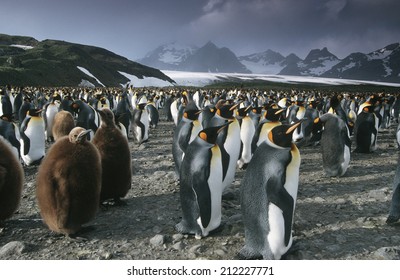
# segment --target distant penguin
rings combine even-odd
[[[54,139],[54,141],[57,141],[61,137],[69,135],[70,132],[75,126],[74,120],[72,114],[68,111],[63,110],[58,112],[55,114],[54,119],[52,127],[52,135]]]
[[[198,133],[202,130],[202,126],[198,119],[200,111],[194,102],[190,102],[186,107],[181,121],[179,123],[175,128],[173,138],[172,147],[172,151],[175,167],[175,171],[177,176],[179,176],[180,169],[183,158],[186,150],[189,144],[197,137]]]
[[[46,104],[43,109],[43,117],[45,124],[45,137],[46,141],[53,142],[54,140],[53,132],[52,131],[54,123],[54,118],[57,113],[58,113],[60,106],[60,100],[58,99],[52,99],[52,101]]]
[[[145,107],[148,113],[149,119],[149,126],[152,128],[156,128],[158,124],[159,120],[159,113],[157,108],[156,107],[154,102],[150,102],[148,103],[147,103],[146,107]]]
[[[122,124],[125,130],[125,134],[128,138],[130,134],[129,131],[130,128],[132,115],[130,109],[130,104],[126,93],[124,93],[119,95],[120,100],[119,101],[114,111],[116,123],[118,127],[122,126],[119,124]]]
[[[314,125],[317,126],[321,124],[320,130],[322,131],[320,143],[321,147],[323,164],[323,168],[327,176],[343,176],[347,170],[350,162],[351,141],[349,131],[344,121],[339,116],[329,113],[327,113],[314,120]]]
[[[24,172],[18,158],[12,150],[11,145],[0,136],[0,204],[0,222],[10,218],[18,208],[20,203],[24,180]]]
[[[39,164],[45,154],[45,126],[44,121],[41,115],[42,109],[30,109],[27,115],[23,121],[20,127],[20,148],[21,156],[24,162],[27,166],[32,165]]]
[[[146,103],[139,103],[134,110],[132,115],[131,130],[133,134],[134,138],[139,145],[143,143],[148,141],[149,133],[149,119],[147,110],[145,109]]]
[[[0,117],[4,115],[9,116],[11,116],[13,112],[13,109],[11,101],[9,95],[7,95],[5,88],[4,90],[0,88]]]
[[[251,147],[253,137],[255,133],[256,127],[252,119],[249,114],[252,108],[251,104],[250,106],[243,108],[237,109],[237,118],[240,124],[240,130],[241,148],[240,157],[237,162],[237,166],[241,169],[245,169],[250,161],[252,156]]]
[[[363,153],[369,153],[375,151],[377,147],[377,141],[379,121],[377,116],[375,115],[373,106],[370,104],[363,104],[361,112],[357,115],[357,119],[354,128],[354,135],[356,146],[354,152]]]
[[[221,222],[221,203],[223,187],[222,180],[223,173],[222,158],[220,147],[216,143],[218,133],[227,125],[222,126],[210,127],[202,130],[187,148],[180,172],[180,199],[182,211],[182,220],[174,227],[179,233],[188,234],[194,234],[197,239],[209,235],[210,232],[218,228]]]
[[[125,197],[131,187],[131,179],[132,175],[131,162],[131,155],[127,138],[122,133],[120,129],[116,127],[114,117],[114,115],[111,110],[107,108],[104,108],[99,111],[101,118],[101,124],[94,136],[92,142],[98,149],[101,155],[102,171],[102,184],[100,198],[101,202],[112,198],[115,204],[125,204],[119,199]]]
[[[3,116],[1,117],[0,118],[0,136],[1,136],[10,144],[11,144],[12,149],[17,158],[20,159],[20,145],[21,147],[20,140],[20,134],[18,126],[7,118],[7,117]]]
[[[21,124],[24,120],[27,115],[28,111],[32,109],[34,109],[34,105],[31,103],[31,99],[29,97],[25,97],[23,100],[23,101],[19,108],[18,115],[18,119],[20,123]]]
[[[99,202],[101,185],[101,167],[100,154],[94,145],[86,140],[86,135],[90,131],[80,127],[75,127],[68,135],[57,140],[49,149],[39,168],[36,181],[36,193],[39,209],[44,222],[52,231],[66,235],[75,234],[81,229],[82,225],[92,220],[95,216],[99,206]]]
[[[393,190],[390,209],[389,215],[386,221],[387,224],[393,224],[397,222],[400,218],[400,158],[399,156],[395,175],[393,181]]]
[[[201,118],[202,127],[205,128],[209,127],[210,120],[213,118],[216,112],[216,108],[214,104],[210,104],[208,105],[203,107],[203,108],[201,112]]]
[[[77,113],[76,126],[82,127],[90,131],[88,139],[90,140],[93,139],[94,134],[97,130],[100,124],[100,118],[99,114],[93,107],[82,100],[75,100],[71,105],[71,106],[75,113]]]
[[[299,181],[300,154],[298,148],[292,142],[292,136],[294,129],[300,125],[300,122],[290,125],[280,125],[273,128],[269,133],[268,140],[262,143],[258,148],[247,168],[244,176],[242,180],[240,195],[241,199],[242,219],[244,223],[245,233],[245,245],[238,254],[239,258],[250,259],[258,258],[269,259],[280,259],[290,248],[292,244],[292,228]]]

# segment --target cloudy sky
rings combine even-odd
[[[326,47],[339,58],[343,58],[352,52],[370,52],[395,42],[400,42],[400,0],[394,0],[173,0],[0,0],[0,33],[31,36],[39,40],[54,39],[102,47],[133,60],[144,57],[146,53],[163,44],[175,41],[187,44],[193,44],[200,47],[209,41],[213,42],[219,47],[228,47],[238,56],[272,49],[286,55],[294,53],[303,59],[311,49]]]

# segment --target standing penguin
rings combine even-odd
[[[212,126],[219,126],[225,124],[229,122],[229,124],[223,128],[217,139],[217,143],[221,148],[223,167],[223,181],[224,189],[228,188],[234,180],[236,169],[237,162],[239,158],[240,154],[240,147],[241,143],[240,136],[240,126],[238,120],[234,117],[233,113],[236,108],[241,104],[239,103],[234,104],[226,103],[218,108],[215,116],[211,119],[210,124]]]
[[[227,125],[203,129],[188,147],[185,154],[180,172],[180,198],[182,210],[182,220],[174,228],[179,232],[185,234],[194,234],[197,239],[208,234],[219,227],[221,222],[221,203],[223,187],[222,180],[223,171],[221,150],[216,143],[218,133]]]
[[[11,116],[13,112],[13,109],[11,101],[9,95],[7,94],[5,89],[0,88],[0,117],[4,115],[9,116]]]
[[[386,221],[387,224],[393,224],[397,222],[400,218],[400,158],[399,156],[398,161],[397,168],[395,174],[393,182],[393,191],[390,209],[389,215]]]
[[[379,122],[378,118],[375,114],[373,105],[369,103],[362,105],[362,111],[358,115],[355,123],[354,130],[354,135],[356,144],[356,148],[353,152],[364,153],[368,153],[372,152],[376,150],[378,132]]]
[[[252,140],[255,133],[256,127],[252,119],[249,114],[252,107],[251,105],[244,108],[237,109],[237,119],[239,120],[240,126],[241,151],[239,160],[237,162],[238,167],[241,169],[245,169],[250,161],[252,156],[251,149]]]
[[[159,120],[159,113],[157,108],[152,100],[150,100],[145,107],[148,113],[149,119],[149,124],[151,128],[156,128],[158,124]]]
[[[54,118],[52,129],[52,133],[54,140],[55,141],[56,141],[60,138],[69,134],[70,132],[75,126],[74,120],[72,115],[69,111],[65,111],[64,110],[57,112]]]
[[[20,128],[20,148],[21,156],[23,160],[26,165],[32,165],[40,163],[45,154],[45,126],[44,121],[41,115],[42,109],[30,109],[27,115],[23,121]]]
[[[55,94],[52,97],[51,101],[44,106],[43,115],[44,120],[45,124],[45,139],[50,142],[54,142],[54,138],[52,130],[54,123],[54,118],[57,113],[58,113],[61,102],[61,98],[59,95]]]
[[[181,120],[176,127],[174,131],[172,147],[172,151],[175,167],[175,171],[177,176],[179,176],[180,169],[182,161],[184,157],[185,152],[189,144],[197,137],[198,133],[202,130],[202,126],[198,119],[200,111],[193,101],[186,106],[183,116]]]
[[[119,199],[125,197],[131,187],[131,178],[132,174],[131,165],[131,155],[127,138],[122,133],[120,129],[115,124],[114,115],[111,110],[107,108],[104,108],[99,111],[101,118],[101,124],[99,128],[96,132],[92,141],[99,151],[101,156],[102,172],[102,184],[100,197],[100,201],[102,202],[108,199],[113,199],[116,204],[125,204]]]
[[[129,131],[132,117],[130,109],[130,104],[126,93],[123,93],[119,95],[119,101],[114,111],[115,115],[115,118],[117,126],[125,130],[125,134],[128,138],[129,136]]]
[[[133,112],[131,126],[131,130],[137,143],[140,145],[143,143],[148,141],[149,123],[149,119],[147,110],[145,109],[146,103],[141,103],[136,106],[136,108]]]
[[[7,142],[11,144],[11,147],[13,152],[19,160],[20,158],[20,134],[18,126],[7,117],[5,116],[1,116],[0,119],[0,136],[2,136]]]
[[[18,208],[20,203],[24,179],[24,172],[19,160],[15,155],[12,150],[11,145],[0,136],[0,204],[0,222],[1,222],[11,217]]]
[[[100,124],[100,118],[98,113],[93,107],[82,100],[75,100],[71,105],[71,106],[74,111],[74,112],[78,114],[76,122],[76,126],[82,127],[88,130],[91,130],[89,134],[89,140],[93,139],[93,135],[97,130]]]
[[[323,164],[323,168],[327,176],[343,176],[347,170],[350,160],[351,142],[348,128],[343,120],[338,115],[327,113],[314,120],[314,126],[319,128],[321,135],[320,143],[321,147]]]
[[[81,229],[82,225],[90,221],[94,218],[99,206],[99,202],[101,183],[101,167],[100,154],[94,145],[86,140],[86,136],[90,131],[80,127],[75,127],[68,135],[57,140],[50,148],[39,168],[36,181],[36,193],[38,204],[43,221],[52,231],[68,235],[77,233]]]
[[[300,154],[298,148],[292,142],[292,136],[293,132],[301,123],[301,122],[290,125],[280,125],[273,128],[269,133],[267,141],[261,143],[248,166],[242,181],[241,190],[241,206],[245,231],[245,245],[238,254],[240,258],[250,259],[254,258],[273,259],[278,259],[289,250],[292,244],[292,227],[298,187],[300,160]]]

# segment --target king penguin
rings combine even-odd
[[[358,115],[354,127],[354,135],[356,146],[354,152],[363,153],[370,153],[376,150],[379,122],[378,118],[375,114],[373,105],[369,103],[362,105],[362,110]]]
[[[76,121],[76,126],[82,127],[90,131],[88,139],[90,140],[93,139],[94,134],[97,130],[100,124],[100,118],[98,113],[93,107],[82,100],[75,100],[71,105],[74,111],[74,112],[78,114]]]
[[[24,172],[18,158],[12,150],[11,145],[0,136],[0,205],[0,222],[1,222],[11,217],[18,208],[20,203],[22,191],[24,180]]]
[[[172,147],[172,152],[175,165],[175,171],[177,176],[179,176],[180,169],[183,158],[184,158],[185,152],[189,144],[196,138],[198,134],[202,129],[202,125],[198,119],[200,112],[201,112],[193,101],[186,106],[183,116],[181,120],[176,127],[174,131]]]
[[[393,182],[393,191],[390,209],[389,215],[386,221],[387,224],[393,224],[397,222],[400,218],[400,158],[399,156],[395,174]]]
[[[28,166],[37,164],[41,161],[45,154],[45,126],[44,121],[41,115],[42,109],[30,109],[27,115],[23,121],[20,128],[20,148],[21,156],[24,162]]]
[[[244,223],[245,235],[245,245],[239,253],[239,258],[252,259],[256,258],[271,259],[280,259],[290,248],[292,244],[292,230],[293,218],[297,196],[299,177],[299,169],[301,160],[299,151],[295,144],[292,143],[292,136],[293,132],[301,123],[301,121],[291,125],[280,125],[273,128],[269,133],[267,141],[261,143],[248,166],[242,181],[240,194],[242,215]]]
[[[139,145],[143,143],[148,141],[149,129],[149,119],[147,110],[145,109],[146,103],[141,103],[135,106],[137,107],[134,110],[132,115],[131,130],[133,134],[134,138]]]
[[[320,126],[319,130],[321,130],[321,137],[320,141],[324,171],[326,175],[332,177],[337,176],[339,177],[344,175],[348,168],[350,161],[351,142],[348,128],[343,120],[337,115],[330,113],[326,113],[313,121],[315,127]]]
[[[203,129],[187,148],[180,172],[180,199],[182,211],[182,220],[174,228],[179,232],[185,234],[194,234],[197,239],[207,235],[212,231],[218,228],[221,222],[221,205],[223,186],[222,181],[223,171],[221,150],[216,143],[218,134],[226,125],[220,126],[216,126]]]
[[[241,103],[232,104],[225,102],[221,107],[217,109],[215,116],[210,120],[210,126],[220,126],[229,122],[218,135],[217,139],[217,143],[221,149],[223,166],[223,183],[224,189],[228,188],[234,180],[236,171],[237,162],[239,158],[240,154],[240,147],[241,143],[240,136],[240,126],[238,121],[234,115],[234,111]]]
[[[116,205],[126,204],[119,199],[125,197],[131,187],[131,179],[132,175],[131,162],[131,155],[127,138],[123,134],[119,128],[115,124],[114,115],[111,110],[107,108],[104,108],[99,111],[101,118],[101,124],[99,128],[96,132],[92,141],[99,151],[101,156],[102,172],[102,184],[100,198],[101,202],[112,198]]]
[[[54,94],[51,99],[51,101],[44,106],[43,114],[43,118],[45,123],[45,139],[50,142],[54,142],[54,138],[52,130],[53,128],[55,115],[58,113],[61,103],[61,98],[58,94]]]
[[[20,158],[20,145],[21,147],[20,140],[20,134],[18,126],[7,117],[5,116],[1,116],[0,119],[0,136],[2,136],[10,145],[11,143],[12,150],[15,155],[19,160]]]
[[[237,118],[240,124],[241,151],[239,160],[237,162],[237,166],[241,169],[245,169],[250,161],[252,156],[251,149],[252,140],[255,133],[256,127],[253,120],[250,116],[250,109],[252,109],[252,104],[250,106],[238,109],[237,112]]]
[[[90,131],[80,127],[75,127],[68,135],[57,140],[49,149],[39,168],[36,181],[36,193],[39,209],[44,222],[50,230],[67,235],[75,234],[81,229],[82,225],[90,221],[94,218],[99,206],[99,202],[101,185],[101,166],[100,155],[96,147],[90,142],[86,140],[86,136]]]

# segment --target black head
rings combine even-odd
[[[199,132],[198,136],[203,140],[211,144],[215,144],[219,133],[224,130],[224,128],[230,124],[232,122],[227,122],[227,123],[221,126],[211,127],[206,128]]]
[[[290,148],[292,143],[292,136],[294,131],[301,123],[302,122],[297,122],[297,123],[289,125],[279,125],[275,127],[269,132],[268,137],[271,142],[281,147],[286,148]]]
[[[282,112],[284,112],[284,109],[277,107],[279,108],[275,108],[271,107],[266,110],[264,115],[265,119],[266,119],[272,122],[275,122],[280,120],[282,116]]]
[[[190,101],[185,108],[183,115],[186,119],[193,120],[193,121],[198,119],[198,117],[201,112],[196,105],[194,101]]]
[[[41,115],[42,109],[39,109],[35,108],[37,109],[32,109],[28,110],[27,114],[32,117],[39,117]]]

